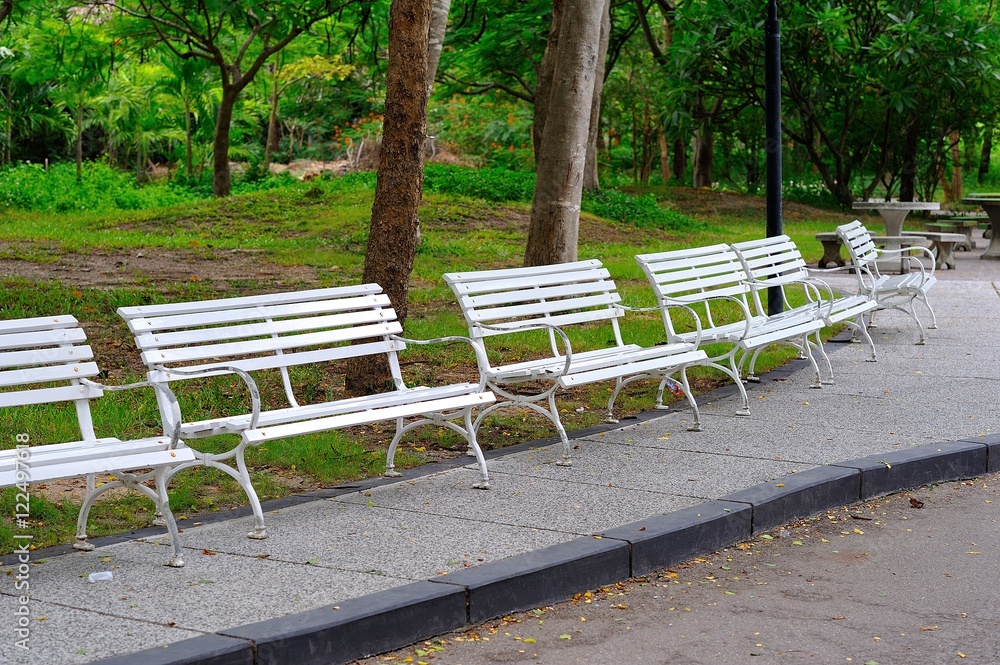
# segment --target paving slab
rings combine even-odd
[[[162,649],[164,645],[202,635],[202,633],[168,625],[164,622],[153,622],[116,616],[112,617],[102,613],[66,606],[62,599],[55,603],[33,598],[28,606],[30,611],[29,634],[23,648],[16,643],[23,638],[15,636],[12,624],[7,623],[0,644],[0,663],[24,665],[82,664],[117,654],[128,653],[154,647]],[[0,615],[9,623],[20,605],[17,596],[4,592],[0,594]],[[36,570],[38,576],[42,574],[39,566]]]
[[[597,491],[591,491],[595,486],[577,482],[491,472],[493,490],[478,492],[470,500],[475,501],[475,514],[481,519],[509,525],[552,530],[569,534],[588,535],[650,515],[665,513],[692,505],[698,500],[692,497],[603,486]],[[333,501],[360,504],[373,504],[382,508],[412,510],[414,505],[421,506],[421,512],[456,517],[472,514],[470,506],[441,491],[441,484],[453,483],[452,477],[462,477],[469,485],[476,479],[476,472],[468,467],[452,472],[447,480],[437,475],[370,491],[342,495]]]
[[[326,500],[265,513],[265,522],[269,536],[266,540],[252,540],[245,535],[251,525],[250,519],[209,525],[184,532],[183,541],[188,548],[208,548],[218,552],[246,557],[265,556],[270,560],[301,564],[309,560],[312,565],[412,580],[419,580],[520,554],[570,540],[574,535],[546,529],[505,525],[482,519],[475,510],[481,491],[469,489],[466,504],[469,514],[461,518],[424,512],[414,507],[403,510],[386,509],[363,501],[354,502]]]

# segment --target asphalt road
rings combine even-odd
[[[358,662],[364,665],[392,662],[438,665],[480,665],[496,663],[540,663],[546,665],[621,663],[627,664],[852,663],[860,665],[926,665],[950,663],[1000,664],[1000,473],[977,479],[923,488],[825,514],[646,578],[599,590],[569,602],[508,617],[389,654]]]

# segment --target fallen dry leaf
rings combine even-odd
[[[924,506],[924,502],[923,502],[911,497],[909,501],[912,507],[918,509],[922,508]]]

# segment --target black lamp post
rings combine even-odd
[[[768,0],[765,27],[765,108],[766,148],[766,237],[782,235],[782,157],[781,112],[780,21],[778,20],[776,0]],[[768,292],[768,306],[769,314],[777,314],[783,310],[780,287],[771,287]]]

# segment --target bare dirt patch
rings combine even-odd
[[[312,267],[280,265],[270,262],[263,252],[246,250],[215,251],[210,257],[187,251],[164,251],[159,249],[122,251],[93,250],[83,254],[51,252],[53,262],[37,262],[16,258],[0,258],[0,277],[21,277],[36,281],[55,279],[78,288],[101,288],[149,283],[214,282],[225,288],[233,280],[251,280],[272,285],[291,284],[309,284],[317,281],[317,271]],[[10,245],[0,243],[0,252],[11,249]]]

